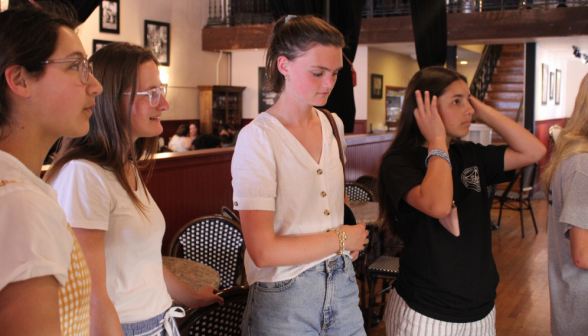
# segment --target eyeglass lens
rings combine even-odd
[[[87,59],[81,59],[78,68],[80,76],[80,80],[81,80],[83,84],[87,84],[89,79],[89,75],[94,73],[93,72],[93,63],[88,61]]]
[[[150,106],[154,107],[158,105],[160,101],[160,96],[166,97],[167,90],[167,86],[166,85],[162,85],[162,86],[156,89],[149,91],[149,98]]]

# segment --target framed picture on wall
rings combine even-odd
[[[97,40],[93,40],[93,45],[92,52],[94,53],[99,50],[105,46],[114,42],[115,41]]]
[[[559,105],[560,104],[561,86],[561,75],[562,77],[561,71],[560,69],[556,69],[555,78],[555,105]]]
[[[168,23],[145,20],[144,29],[144,46],[151,50],[162,66],[170,66],[170,24]]]
[[[371,98],[374,99],[382,99],[383,95],[383,75],[375,74],[371,74]]]
[[[542,66],[542,86],[541,101],[542,105],[546,105],[547,103],[548,98],[549,82],[549,69],[547,64],[543,63]]]
[[[119,0],[111,0],[107,1],[105,0],[100,2],[100,32],[118,34],[120,33],[120,5]]]
[[[261,113],[266,111],[272,106],[276,103],[281,94],[270,91],[266,86],[267,78],[266,74],[265,67],[258,67],[258,90],[259,94],[258,101],[258,112]]]
[[[555,84],[554,77],[554,73],[552,72],[550,72],[550,79],[549,84],[550,82],[549,99],[552,100],[553,100],[554,96]]]

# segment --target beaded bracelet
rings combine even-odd
[[[342,232],[337,229],[330,229],[326,232],[335,232],[337,235],[339,239],[339,251],[337,252],[337,256],[339,256],[343,254],[345,246],[345,240],[347,239],[347,235],[346,232]]]
[[[435,149],[428,153],[428,154],[425,160],[425,166],[428,167],[428,161],[431,156],[437,156],[441,157],[446,160],[449,164],[451,169],[452,169],[452,167],[450,159],[447,153],[444,151],[440,149]]]

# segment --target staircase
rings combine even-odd
[[[516,120],[517,113],[521,105],[524,92],[524,78],[525,56],[524,44],[513,44],[509,45],[504,45],[485,97],[483,102],[495,108],[500,112],[510,118]],[[493,132],[492,137],[492,143],[496,144],[505,143],[503,139],[497,132]],[[518,123],[524,126],[524,113],[521,111]]]

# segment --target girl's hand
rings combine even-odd
[[[485,104],[475,97],[474,96],[470,96],[469,100],[472,107],[474,108],[475,112],[471,119],[479,121],[486,123],[484,118],[489,114],[487,113],[491,113],[495,112],[498,113],[495,109],[490,106]]]
[[[368,237],[369,233],[366,229],[365,223],[359,223],[356,225],[346,225],[342,226],[339,230],[347,233],[347,238],[345,242],[345,250],[354,251],[359,251],[364,249],[364,245],[366,245],[369,241]]]
[[[197,306],[189,308],[195,309],[208,306],[217,303],[222,306],[224,305],[224,299],[216,294],[220,291],[216,288],[211,286],[207,286],[196,292],[196,298]]]
[[[429,144],[438,142],[445,146],[446,142],[446,131],[442,120],[437,109],[437,97],[433,96],[430,100],[430,94],[427,90],[425,93],[424,101],[421,93],[418,89],[415,93],[417,103],[417,107],[414,112],[415,117],[420,130],[423,136]]]

